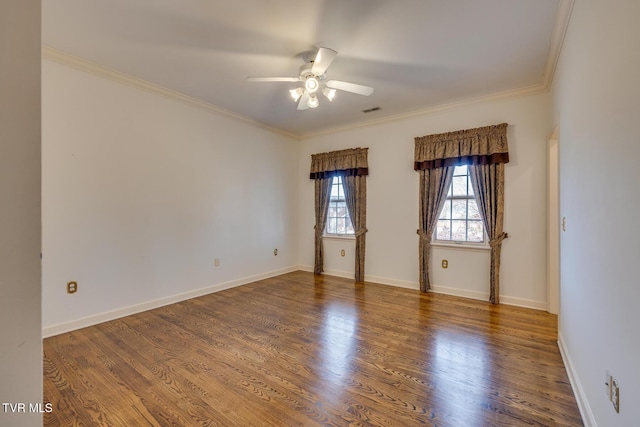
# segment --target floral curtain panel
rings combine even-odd
[[[420,171],[420,197],[419,228],[417,232],[419,236],[419,274],[420,288],[424,293],[431,289],[430,257],[432,236],[441,210],[445,202],[447,192],[451,184],[455,166],[444,167],[422,170]]]
[[[325,178],[323,179],[317,179],[314,181],[315,189],[315,224],[314,228],[315,232],[315,238],[314,242],[315,246],[314,253],[314,274],[320,275],[323,271],[323,244],[322,237],[326,225],[328,209],[330,198],[332,182],[332,178]]]
[[[360,282],[364,281],[365,246],[367,229],[366,226],[366,175],[360,175],[358,176],[347,176],[343,177],[343,186],[345,194],[347,208],[354,229],[356,242],[355,247],[355,281]]]

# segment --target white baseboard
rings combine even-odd
[[[314,270],[313,266],[305,265],[301,265],[300,263],[297,267],[299,271],[313,272]]]
[[[411,289],[419,289],[419,284],[415,282],[405,281],[377,276],[365,275],[365,281],[380,284],[399,287]],[[322,273],[326,275],[344,278],[353,279],[355,274],[353,272],[338,270],[326,270]],[[299,265],[298,269],[303,271],[312,272],[314,271],[313,266],[303,265]]]
[[[365,275],[365,280],[371,282],[386,285],[399,287],[408,289],[419,290],[420,288],[418,282],[407,281],[377,276],[373,276]]]
[[[484,301],[489,301],[490,296],[489,292],[483,292],[435,285],[432,285],[432,292],[462,297]],[[532,300],[516,297],[501,295],[500,300],[501,304],[533,309],[544,311],[547,311],[547,303],[539,301]]]
[[[380,283],[378,284],[384,285],[395,286],[400,288],[415,289],[420,289],[420,285],[416,282],[411,282],[395,279],[391,279],[387,277],[371,276],[365,274],[364,278],[365,282]],[[331,270],[326,270],[321,274],[325,274],[328,276],[344,277],[346,279],[353,279],[353,271]],[[313,271],[313,266],[307,265],[298,265],[298,270],[307,271]]]
[[[142,312],[194,298],[261,280],[298,270],[298,265],[289,267],[265,273],[245,277],[190,291],[118,309],[101,313],[75,320],[44,327],[42,331],[42,337],[46,338],[90,326]]]
[[[431,285],[431,292],[485,301],[489,301],[489,293],[437,285]],[[502,304],[547,311],[547,303],[543,302],[516,297],[504,296],[500,295],[500,302]],[[420,289],[418,282],[407,281],[377,276],[365,275],[365,281],[415,290]],[[345,271],[335,270],[325,270],[324,274],[338,277],[349,278],[353,278],[354,273]],[[314,267],[305,265],[298,265],[299,270],[312,272]]]
[[[516,297],[505,296],[501,295],[500,298],[500,303],[503,304],[514,306],[539,310],[543,311],[547,311],[547,302],[533,300]],[[488,294],[487,299],[488,301]]]
[[[566,347],[564,341],[562,334],[559,331],[558,336],[558,345],[568,376],[583,422],[586,427],[597,427],[597,424],[585,393]]]
[[[346,271],[338,270],[326,270],[322,273],[325,275],[338,277],[352,279],[354,278],[354,274],[355,273]],[[313,266],[305,266],[299,265],[299,270],[310,272],[313,272],[314,270]]]
[[[431,284],[431,292],[437,293],[455,296],[473,299],[478,300],[485,301],[485,302],[489,300],[489,293],[470,290],[465,289],[442,286]],[[501,299],[502,302],[502,296]]]

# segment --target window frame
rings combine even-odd
[[[332,179],[330,197],[329,203],[327,209],[327,219],[323,233],[323,238],[338,239],[345,239],[350,240],[355,239],[355,233],[346,202],[346,198],[344,192],[343,176],[339,175],[336,175],[331,178]],[[331,208],[331,204],[336,202],[332,199],[331,195],[333,192],[333,185],[340,187],[338,191],[342,194],[344,202],[346,215],[345,217],[348,221],[349,226],[345,227],[353,230],[351,233],[331,233],[327,231],[330,223],[330,218],[342,218],[340,217],[330,217],[329,214]],[[337,185],[334,181],[339,178],[339,182]]]
[[[480,221],[483,231],[483,242],[478,242],[463,240],[448,240],[438,239],[437,235],[438,231],[437,222],[433,232],[431,245],[436,246],[454,248],[462,248],[470,250],[486,250],[490,249],[486,229],[482,217]],[[472,200],[476,202],[475,194],[469,195],[469,187],[472,189],[469,174],[469,165],[459,165],[455,167],[466,166],[466,174],[463,175],[459,174],[455,175],[454,169],[454,177],[467,176],[467,195],[453,195],[454,180],[452,180],[445,199],[446,201],[463,200],[467,201],[467,205],[464,219],[441,218],[446,205],[444,205],[438,216],[438,222],[442,219],[450,221],[459,220],[464,220],[467,225],[467,231],[469,221],[479,221],[474,219],[469,220],[469,214],[468,201]]]

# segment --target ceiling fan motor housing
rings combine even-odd
[[[304,81],[305,79],[309,77],[314,76],[319,80],[323,80],[327,79],[325,73],[321,74],[322,75],[317,75],[312,72],[313,62],[310,63],[301,65],[299,69],[299,74],[300,80]]]

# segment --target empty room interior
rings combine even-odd
[[[622,0],[295,1],[13,0],[0,4],[0,177],[0,273],[1,287],[0,426],[71,425],[312,426],[316,425],[543,426],[637,426],[640,419],[640,292],[636,264],[640,260],[639,185],[640,50],[639,1]]]

